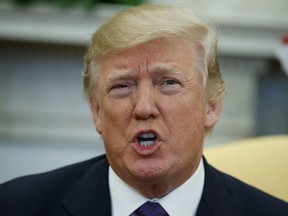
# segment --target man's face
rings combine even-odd
[[[103,59],[100,63],[100,73],[98,87],[98,101],[91,100],[91,107],[97,131],[102,135],[108,160],[114,171],[125,181],[134,187],[139,188],[145,184],[155,188],[161,185],[162,189],[154,193],[156,195],[163,195],[176,187],[192,175],[196,169],[201,158],[205,128],[214,125],[218,119],[205,101],[201,75],[196,70],[196,49],[193,45],[181,40],[155,40],[145,44],[119,52]],[[147,192],[147,196],[154,196]]]

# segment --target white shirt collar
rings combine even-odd
[[[152,200],[159,202],[169,215],[170,216],[195,216],[202,195],[204,184],[205,173],[204,172],[204,167],[202,158],[195,173],[185,182],[177,188],[162,198]],[[129,215],[147,201],[149,200],[117,176],[111,167],[109,167],[109,184],[111,197],[112,213],[113,216],[127,216]]]

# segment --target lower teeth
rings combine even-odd
[[[141,140],[140,145],[144,147],[150,146],[155,142],[153,141],[142,141]]]

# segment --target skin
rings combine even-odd
[[[202,76],[196,70],[196,49],[191,42],[177,39],[159,39],[128,49],[121,51],[103,58],[100,63],[100,72],[97,89],[97,100],[90,97],[90,104],[96,129],[102,136],[105,145],[106,153],[109,163],[118,176],[145,196],[149,198],[158,198],[163,196],[175,189],[193,175],[199,164],[202,154],[205,129],[213,127],[218,120],[221,110],[221,101],[211,104],[205,101],[205,90],[202,85]],[[141,147],[136,136],[145,132],[152,132],[158,136],[155,142],[151,147]]]

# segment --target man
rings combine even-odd
[[[47,215],[63,216],[71,215],[92,216],[165,215],[176,216],[237,215],[241,216],[258,215],[288,215],[288,208],[287,204],[216,170],[209,165],[202,156],[204,138],[205,134],[210,132],[219,119],[225,87],[219,69],[216,56],[216,48],[217,40],[215,30],[206,22],[191,12],[183,9],[166,6],[143,5],[122,11],[99,28],[93,37],[85,58],[84,79],[84,87],[91,109],[96,129],[103,139],[107,155],[43,174],[20,178],[4,184],[0,188],[0,215],[10,216],[15,215],[43,216]]]

